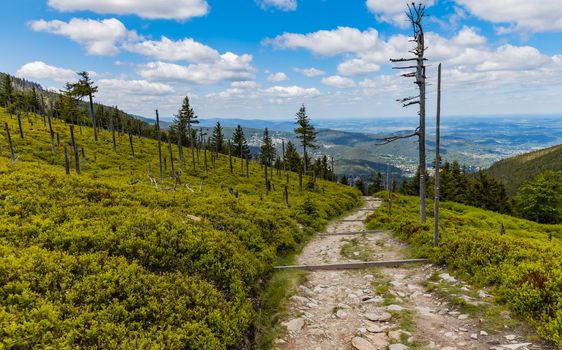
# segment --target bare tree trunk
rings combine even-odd
[[[171,174],[172,178],[175,178],[175,173],[173,157],[172,148],[170,138],[168,138],[168,148],[170,156]]]
[[[57,147],[60,147],[60,136],[58,132],[56,134],[57,143]]]
[[[195,172],[196,168],[195,161],[195,156],[193,140],[193,136],[191,131],[191,127],[188,123],[188,131],[189,135],[188,135],[190,142],[190,146],[192,158],[192,163],[193,169]]]
[[[24,139],[23,129],[22,124],[21,115],[18,111],[17,116],[17,117],[19,129],[20,138],[23,139]]]
[[[207,155],[207,143],[205,140],[203,146],[204,158],[204,162],[205,172],[208,172]]]
[[[114,153],[117,153],[116,137],[115,134],[115,125],[113,120],[113,116],[110,116],[110,126],[112,134],[112,138],[113,146]]]
[[[93,105],[93,98],[91,92],[89,95],[89,104],[90,110],[89,108],[90,116],[91,120],[92,120],[94,135],[95,140],[97,143],[98,139],[97,128]]]
[[[163,181],[163,168],[162,159],[161,140],[161,135],[159,121],[159,117],[158,110],[156,110],[156,120],[157,138],[158,148],[159,162],[160,174],[160,178],[161,184]]]
[[[53,155],[55,155],[55,147],[54,134],[52,126],[51,114],[49,112],[48,117],[48,121],[50,136],[51,150]]]
[[[65,171],[67,175],[70,175],[70,165],[68,153],[67,147],[65,145],[64,150],[65,167]]]
[[[249,162],[248,155],[245,156],[246,170],[246,178],[249,178]]]
[[[75,170],[77,174],[81,174],[80,167],[80,160],[77,143],[76,144],[74,133],[74,124],[72,123],[70,124],[71,142],[72,142],[75,159]]]
[[[436,147],[435,168],[434,203],[434,240],[433,242],[434,246],[438,246],[439,242],[439,220],[440,198],[440,190],[439,186],[440,174],[440,163],[441,159],[440,154],[440,129],[441,107],[441,64],[439,64],[438,69],[438,76],[437,99],[436,128]]]
[[[180,132],[177,132],[177,141],[178,151],[180,163],[180,167],[183,166],[185,166],[185,162],[183,154],[183,148],[181,134]]]
[[[15,154],[13,146],[9,128],[8,123],[5,123],[5,129],[9,146],[10,153],[11,159],[12,164],[15,164],[17,161],[17,157],[16,159]]]
[[[128,133],[129,137],[130,146],[132,157],[132,159],[135,160],[135,155],[133,141],[133,137],[130,130],[129,131]]]

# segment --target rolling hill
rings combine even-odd
[[[539,174],[547,170],[562,171],[562,144],[556,146],[524,154],[501,160],[490,167],[487,172],[495,178],[503,182],[509,195],[514,195],[522,183],[526,181],[532,180]]]

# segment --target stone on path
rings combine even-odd
[[[387,310],[390,311],[402,311],[404,308],[401,306],[399,305],[394,304],[387,306]]]
[[[354,337],[352,340],[352,344],[355,349],[360,350],[377,350],[370,342],[363,338],[359,337]]]
[[[393,316],[389,313],[387,312],[383,312],[381,313],[366,313],[365,316],[368,320],[375,322],[379,321],[384,322],[385,322],[389,321],[392,317]]]
[[[282,324],[285,326],[286,326],[289,332],[299,332],[304,326],[305,320],[302,318],[296,318]]]
[[[389,350],[405,350],[409,348],[406,345],[398,343],[399,344],[392,344],[389,346]]]

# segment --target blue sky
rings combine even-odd
[[[156,107],[170,117],[178,108],[183,96],[189,95],[196,112],[202,117],[290,119],[304,102],[313,118],[380,117],[415,115],[415,108],[403,109],[394,99],[414,93],[412,81],[397,76],[388,63],[389,58],[408,55],[410,29],[403,17],[404,4],[394,0],[207,0],[28,0],[3,4],[3,13],[11,14],[0,22],[1,41],[0,70],[39,82],[47,88],[61,88],[65,81],[72,80],[74,71],[89,70],[101,89],[96,99],[107,104],[116,105],[129,112],[150,117]],[[562,112],[562,48],[562,2],[549,0],[526,1],[522,0],[426,0],[429,16],[426,21],[429,92],[429,111],[434,109],[436,64],[443,61],[444,87],[444,112],[449,115],[553,114]]]

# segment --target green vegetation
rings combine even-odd
[[[524,182],[534,180],[540,174],[549,170],[559,172],[562,167],[562,144],[552,147],[524,154],[499,161],[485,171],[495,178],[499,180],[504,184],[509,195],[514,195]]]
[[[378,211],[369,218],[368,229],[392,229],[400,238],[410,243],[416,255],[430,258],[434,263],[447,265],[476,286],[490,286],[497,299],[519,315],[527,319],[540,335],[558,344],[562,343],[562,266],[560,259],[562,252],[562,225],[546,225],[450,202],[442,203],[440,225],[441,245],[437,248],[432,247],[432,211],[428,213],[428,221],[426,225],[419,225],[417,213],[418,203],[417,198],[406,196],[396,196],[393,201],[393,216],[389,217],[386,211]],[[501,223],[505,226],[506,235],[499,234]],[[552,243],[547,239],[550,233],[553,238]],[[428,203],[428,208],[432,208],[432,203]]]
[[[370,248],[365,235],[360,236],[362,237],[357,237],[349,239],[342,239],[345,243],[341,246],[340,250],[340,254],[345,257],[349,259],[368,261],[372,260],[374,252],[372,248]]]
[[[551,171],[548,171],[541,174],[533,181],[525,182],[520,188],[516,197],[516,205],[518,213],[527,219],[542,223],[558,223],[562,222],[562,174]]]
[[[289,207],[283,203],[286,176],[273,174],[270,195],[265,195],[262,170],[258,164],[250,162],[248,179],[240,169],[240,158],[233,158],[235,172],[230,172],[228,156],[217,154],[207,173],[202,165],[181,164],[175,147],[163,144],[164,184],[159,180],[158,148],[154,140],[117,132],[114,152],[111,132],[104,129],[105,123],[98,118],[98,142],[94,142],[93,129],[85,126],[74,130],[82,175],[65,175],[64,147],[68,152],[73,170],[75,161],[68,125],[59,119],[53,119],[53,131],[61,138],[52,155],[49,128],[37,114],[22,115],[24,139],[19,136],[17,118],[0,108],[0,123],[9,125],[17,161],[12,165],[4,129],[0,135],[0,296],[0,348],[94,348],[121,349],[154,348],[223,349],[240,346],[246,336],[252,339],[251,328],[259,314],[255,307],[277,260],[293,251],[310,235],[323,227],[328,221],[357,205],[360,195],[351,188],[318,179],[315,191],[300,192],[296,174],[289,173]],[[266,309],[280,298],[274,293],[261,302]],[[170,148],[173,155],[176,177],[171,176]],[[133,160],[130,147],[131,139],[136,153]],[[203,162],[203,148],[199,160]]]

